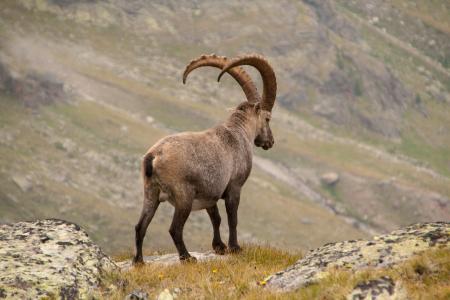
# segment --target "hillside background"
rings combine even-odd
[[[327,242],[365,237],[416,222],[450,220],[450,2],[445,0],[293,1],[191,1],[1,0],[0,5],[0,223],[41,218],[60,218],[79,223],[110,254],[133,248],[134,230],[141,208],[140,158],[152,144],[165,135],[180,131],[205,129],[227,118],[227,110],[245,99],[240,88],[229,76],[217,84],[218,69],[196,69],[184,87],[180,78],[186,64],[198,55],[214,53],[231,57],[244,53],[255,52],[265,55],[273,65],[279,82],[277,100],[271,125],[277,144],[269,151],[255,150],[254,169],[243,191],[239,215],[240,240],[266,242],[278,247],[308,249]],[[173,208],[165,202],[159,209],[149,228],[146,243],[147,250],[174,250],[168,231]],[[185,239],[190,250],[210,249],[212,230],[206,211],[192,213],[185,229]],[[327,186],[320,177],[329,172],[339,174],[339,182]],[[259,82],[258,74],[248,69]]]

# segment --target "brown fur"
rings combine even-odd
[[[136,234],[136,253],[133,263],[143,263],[142,244],[148,227],[160,203],[167,200],[176,208],[169,231],[180,256],[180,260],[196,260],[188,253],[183,240],[183,227],[192,210],[206,209],[213,226],[214,234],[212,245],[217,254],[224,254],[227,246],[222,242],[219,229],[221,221],[217,205],[218,199],[224,199],[228,218],[229,234],[228,246],[230,251],[239,251],[240,247],[237,240],[237,212],[239,204],[241,188],[249,176],[252,166],[252,144],[267,150],[273,146],[274,141],[269,124],[276,94],[276,77],[268,61],[258,55],[247,55],[231,60],[213,55],[203,55],[190,63],[183,74],[183,83],[191,71],[199,67],[210,66],[222,69],[222,73],[227,72],[236,79],[246,93],[247,101],[238,105],[226,121],[214,127],[201,132],[185,132],[165,137],[152,146],[143,158],[144,200],[142,212],[138,223],[135,228]],[[260,72],[263,80],[263,96],[259,97],[256,87],[246,72],[239,66],[245,64],[253,66]]]
[[[171,235],[182,259],[191,258],[183,243],[181,231],[191,210],[207,209],[214,227],[213,248],[219,253],[224,253],[226,247],[222,241],[219,234],[220,218],[216,202],[220,199],[225,199],[230,229],[229,247],[232,252],[240,249],[237,240],[236,228],[237,222],[237,210],[241,188],[249,176],[252,165],[252,144],[258,140],[260,145],[269,148],[273,145],[273,138],[264,112],[260,110],[259,104],[251,104],[245,101],[237,107],[225,122],[213,128],[200,132],[185,132],[165,137],[150,148],[143,160],[145,195],[143,211],[139,222],[136,228],[136,242],[137,252],[134,262],[142,262],[142,241],[148,226],[160,202],[167,200],[175,207],[175,213],[170,230]],[[150,178],[145,170],[151,169],[152,173]],[[148,163],[153,164],[149,168]]]

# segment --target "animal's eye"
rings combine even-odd
[[[266,121],[269,122],[270,120],[270,118],[266,118]]]

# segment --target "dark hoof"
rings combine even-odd
[[[225,244],[221,242],[222,243],[220,243],[214,245],[213,243],[213,248],[216,254],[220,255],[224,255],[226,252],[227,248]]]
[[[180,261],[183,263],[196,263],[197,261],[198,260],[194,257],[188,254],[189,255],[184,255],[180,256]]]
[[[132,261],[132,265],[136,267],[139,266],[143,266],[144,264],[144,262],[142,257],[138,258],[134,257]]]
[[[232,253],[239,253],[243,250],[242,249],[239,245],[232,245],[234,246],[229,246],[229,252]]]

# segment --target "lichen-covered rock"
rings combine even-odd
[[[400,230],[393,231],[392,233],[375,237],[372,241],[354,240],[327,244],[319,248],[310,251],[307,255],[285,270],[272,275],[267,281],[267,286],[274,289],[284,291],[289,291],[294,290],[312,283],[328,275],[327,269],[331,267],[345,268],[355,270],[361,269],[367,267],[384,267],[392,265],[405,260],[425,250],[440,247],[450,247],[450,223],[440,222],[433,223],[415,224]]]
[[[88,236],[78,225],[60,220],[43,220],[34,222],[21,222],[12,224],[0,225],[0,298],[27,299],[36,299],[46,297],[54,297],[68,299],[82,298],[92,293],[100,285],[101,276],[105,271],[117,268],[114,264]]]
[[[144,256],[144,262],[148,264],[160,264],[165,266],[180,263],[179,256],[176,252],[171,254],[158,255],[150,256]],[[198,262],[219,259],[225,259],[229,256],[223,255],[217,255],[212,251],[202,252],[190,252],[190,254],[196,258]],[[116,262],[117,266],[124,270],[130,269],[132,265],[131,260],[127,260],[129,261]]]
[[[382,277],[364,282],[357,285],[351,293],[347,296],[347,300],[404,300],[408,299],[407,295],[405,290],[400,283],[395,283],[390,277],[386,276],[382,276]]]

